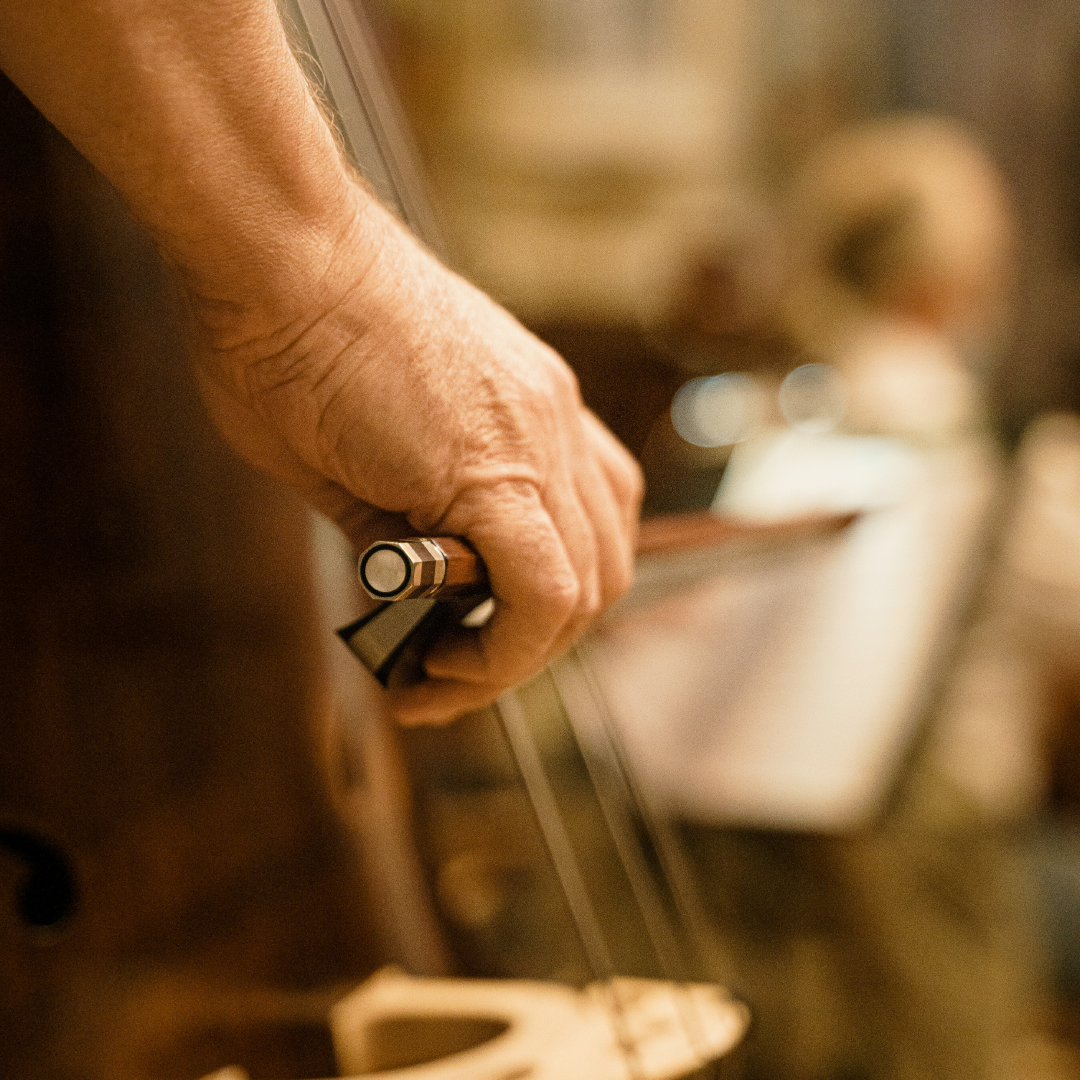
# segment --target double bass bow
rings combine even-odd
[[[582,653],[575,649],[535,679],[447,729],[405,732],[406,756],[429,817],[424,855],[439,864],[431,884],[441,910],[458,915],[450,935],[469,972],[498,979],[418,979],[393,970],[381,972],[336,1006],[330,1021],[340,1065],[350,1075],[400,1076],[418,1080],[545,1078],[564,1080],[673,1080],[703,1074],[738,1043],[747,1025],[748,1011],[722,988],[717,949],[703,946],[709,936],[673,838],[639,790]],[[349,154],[376,192],[430,247],[442,247],[364,12],[349,0],[285,0],[298,54],[324,98]],[[387,543],[364,555],[368,581],[387,597],[406,576],[413,594],[435,586],[435,592],[386,604],[341,636],[383,684],[418,677],[424,646],[446,621],[480,617],[483,564],[455,538],[418,539],[412,548]],[[484,902],[499,891],[488,878],[501,872],[471,850],[446,851],[448,818],[471,813],[456,796],[464,776],[497,831],[505,825],[510,847],[530,850],[527,902],[541,907],[517,950],[493,947],[521,924]]]

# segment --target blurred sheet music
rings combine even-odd
[[[776,497],[769,515],[764,481],[777,467],[776,454],[803,454],[805,463],[844,455],[842,436],[827,435],[814,445],[752,448],[760,472],[741,466],[727,492],[728,506],[754,507],[763,516],[873,506],[843,533],[762,554],[715,552],[713,572],[703,572],[691,586],[679,569],[686,556],[656,556],[642,563],[638,588],[652,598],[635,605],[633,594],[583,646],[627,747],[643,778],[669,810],[690,819],[795,830],[838,831],[852,829],[869,820],[886,799],[924,714],[978,565],[982,528],[998,474],[993,450],[974,439],[928,450],[889,440],[850,440],[848,504],[838,496],[837,469],[831,467],[815,503],[811,468],[801,469],[799,482],[786,485],[793,504]],[[868,484],[867,455],[878,462],[882,485]],[[671,577],[673,588],[657,599],[664,577]]]

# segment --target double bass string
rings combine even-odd
[[[438,251],[444,247],[421,182],[412,142],[387,78],[369,26],[356,0],[282,0],[282,6],[300,37],[299,60],[312,77],[318,94],[326,99],[353,162],[383,200],[394,208],[419,238]],[[596,978],[606,982],[614,1033],[631,1080],[643,1080],[618,983],[612,979],[617,973],[570,836],[565,827],[521,704],[510,692],[500,699],[498,710],[589,965]],[[635,853],[615,807],[616,793],[592,781],[621,863],[634,892],[655,951],[669,979],[679,970],[671,927],[665,927],[661,904],[639,853]],[[624,762],[619,761],[626,791],[634,795]],[[661,844],[656,846],[664,876],[667,872]],[[642,803],[637,803],[643,821],[649,822]],[[667,882],[673,897],[679,889]],[[311,57],[318,71],[311,71]]]
[[[575,927],[581,940],[589,968],[595,979],[608,983],[607,992],[612,1004],[612,1021],[617,1043],[625,1058],[631,1080],[642,1080],[636,1062],[636,1051],[617,984],[613,981],[617,972],[599,917],[586,885],[574,845],[559,813],[556,799],[534,741],[525,711],[514,692],[510,691],[499,698],[496,708],[547,848]]]
[[[384,204],[390,207],[429,248],[445,258],[441,233],[422,181],[418,155],[409,128],[393,90],[378,44],[361,0],[278,0],[278,5],[288,23],[298,61],[311,81],[316,96],[324,103],[353,163]]]
[[[666,816],[659,812],[653,799],[646,794],[629,759],[620,729],[586,652],[580,645],[574,645],[572,653],[587,686],[603,731],[604,743],[624,790],[623,799],[639,815],[660,865],[660,880],[670,895],[685,952],[681,977],[688,981],[703,978],[708,981],[730,983],[732,973],[700,900],[700,896],[684,851]]]
[[[611,751],[609,735],[603,724],[602,701],[589,681],[580,647],[574,646],[561,663],[554,666],[551,675],[563,704],[564,713],[582,757],[607,830],[631,889],[662,974],[670,981],[687,981],[686,964],[675,932],[665,915],[663,902],[627,812],[635,809],[623,770]],[[594,720],[584,731],[589,716]]]
[[[687,868],[670,830],[664,827],[641,787],[627,758],[619,730],[583,648],[576,644],[567,655],[585,695],[575,693],[564,672],[556,679],[567,699],[565,713],[580,747],[612,839],[665,977],[672,982],[691,982],[703,977],[716,980],[715,963],[705,963],[705,942],[710,938]],[[695,1010],[677,994],[674,998],[688,1042],[704,1062],[706,1042]],[[628,821],[628,811],[640,820],[658,862],[659,880],[650,870],[644,848]],[[669,919],[658,884],[668,892],[675,919]],[[591,730],[584,730],[586,708],[595,722]],[[709,970],[690,970],[704,966]]]

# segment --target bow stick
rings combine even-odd
[[[456,537],[430,537],[377,542],[360,554],[357,579],[370,597],[381,602],[379,607],[338,632],[349,648],[382,685],[407,685],[423,679],[422,655],[435,637],[455,625],[480,626],[493,609],[483,562],[466,542]],[[707,512],[663,516],[641,523],[637,549],[639,557],[715,546],[762,545],[799,542],[840,530],[853,520],[853,515],[815,515],[785,522],[751,523],[727,519]]]
[[[419,177],[412,146],[385,77],[371,32],[356,0],[283,0],[284,15],[293,22],[301,62],[325,97],[354,163],[379,194],[431,248],[442,247]],[[390,602],[341,634],[364,663],[384,683],[421,677],[425,644],[441,629],[474,616],[483,594],[482,563],[454,538],[420,539],[379,546],[365,553],[368,584],[377,595],[413,597]],[[504,696],[499,714],[595,978],[605,980],[612,1026],[628,1080],[646,1080],[650,1073],[639,1056],[641,1044],[634,1034],[625,985],[614,978],[618,971],[604,940],[582,866],[558,808],[558,799],[518,701]],[[631,829],[616,804],[619,798],[634,802],[646,827],[663,883],[687,923],[690,919],[685,883],[672,878],[677,856],[639,798],[600,703],[594,701],[610,752],[597,755],[595,739],[586,763],[614,844],[654,944],[676,937],[670,927],[659,927],[656,876],[648,872],[649,854],[631,841]],[[691,1014],[679,1007],[688,1039],[698,1046],[694,1069],[716,1060]],[[665,957],[670,950],[656,949],[665,979],[679,977]],[[573,736],[584,748],[580,732]]]

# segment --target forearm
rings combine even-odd
[[[352,184],[333,137],[290,51],[272,0],[5,0],[0,7],[0,65],[46,115],[115,186],[182,275],[203,318],[227,345],[273,321],[280,325],[290,309],[305,311],[342,238],[364,215],[365,196]]]
[[[502,689],[533,674],[629,584],[640,486],[633,461],[584,410],[573,376],[561,359],[473,287],[438,264],[353,179],[290,51],[272,0],[0,0],[0,64],[37,105],[113,183],[183,277],[206,333],[197,368],[208,406],[225,435],[247,458],[294,486],[363,547],[380,536],[434,532],[465,536],[485,558],[496,603],[495,615],[482,630],[457,635],[428,657],[429,682],[403,692],[395,707],[403,718],[439,720],[491,702]]]

